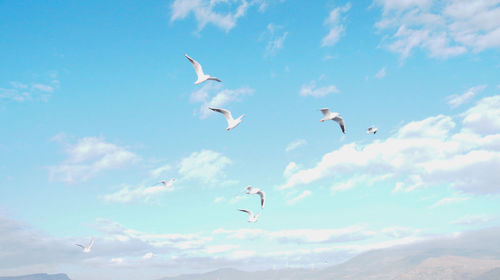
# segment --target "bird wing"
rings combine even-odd
[[[85,246],[84,246],[80,244],[74,244],[77,246],[82,247],[80,248],[85,249]]]
[[[192,64],[198,77],[200,77],[204,76],[204,72],[203,72],[201,64],[199,63],[195,60],[190,57],[186,54],[185,55],[185,56]]]
[[[223,82],[221,80],[215,77],[209,77],[208,80],[212,80],[220,82]]]
[[[257,192],[258,195],[259,193],[261,200],[261,208],[264,208],[265,204],[265,194],[264,192],[260,190],[260,191]]]
[[[344,119],[342,117],[338,116],[333,119],[333,120],[337,122],[340,126],[343,133],[345,134],[345,126]]]
[[[327,116],[331,113],[329,109],[328,108],[324,108],[319,110],[323,113],[324,116]]]
[[[246,212],[248,214],[250,215],[248,216],[253,216],[253,212],[251,210],[243,209],[238,209],[239,211]]]
[[[224,109],[216,108],[209,107],[210,110],[217,112],[222,113],[228,122],[232,120],[233,120],[233,119],[232,115],[230,111]]]
[[[94,239],[91,239],[91,240],[88,246],[88,249],[91,249],[94,243]]]

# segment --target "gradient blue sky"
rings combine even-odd
[[[75,280],[94,279],[97,275],[125,279],[148,279],[227,266],[256,269],[341,262],[360,252],[480,228],[498,226],[500,179],[500,8],[499,1],[432,0],[318,1],[226,0],[177,0],[173,1],[69,1],[0,1],[0,38],[0,234],[0,275],[40,272],[66,272]],[[257,224],[250,224],[238,208],[258,209],[258,199],[239,193],[248,184],[265,190],[269,200]],[[208,105],[230,109],[234,115],[247,114],[242,124],[228,133],[223,117],[207,110]],[[184,53],[201,62],[206,73],[219,77],[224,82],[195,85],[196,76]],[[345,118],[347,133],[344,137],[335,122],[320,123],[320,108],[331,107]],[[163,179],[177,178],[173,190],[154,192],[147,188]],[[93,236],[96,240],[94,251],[85,255],[72,244],[86,242]],[[375,135],[365,135],[366,128],[374,124],[380,131]]]

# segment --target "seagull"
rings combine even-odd
[[[168,181],[163,180],[159,182],[165,187],[166,188],[172,189],[171,188],[173,187],[173,183],[174,183],[176,179],[174,178],[173,178]]]
[[[378,128],[376,128],[372,126],[373,127],[369,127],[366,132],[366,134],[376,134],[376,133],[378,130]]]
[[[265,194],[261,189],[252,187],[253,186],[249,186],[247,187],[246,188],[246,194],[259,194],[259,195],[261,199],[261,208],[263,209],[265,205]]]
[[[332,113],[328,108],[327,108],[320,109],[324,116],[320,121],[323,122],[328,120],[332,120],[337,122],[339,124],[342,131],[345,135],[345,126],[344,119],[340,116],[341,115],[337,112]]]
[[[225,109],[215,108],[209,107],[210,110],[217,112],[222,113],[226,119],[228,124],[228,127],[225,129],[229,131],[239,125],[242,121],[242,120],[245,115],[245,114],[242,115],[236,119],[233,118],[231,112]]]
[[[243,209],[237,209],[240,211],[248,213],[249,217],[249,218],[248,222],[253,223],[257,222],[258,218],[260,214],[260,212],[255,215],[253,213],[251,210]]]
[[[84,253],[88,253],[90,252],[92,247],[94,243],[94,239],[91,239],[91,240],[88,246],[86,246],[79,244],[75,244],[75,245],[80,247],[82,248]]]
[[[209,76],[211,75],[204,74],[201,64],[200,64],[195,60],[190,57],[186,54],[185,55],[185,56],[192,64],[194,68],[197,75],[197,81],[194,82],[196,85],[204,82],[208,80],[212,80],[216,81],[221,82],[221,80],[215,77]]]

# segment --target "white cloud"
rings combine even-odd
[[[291,199],[287,201],[287,204],[292,205],[293,205],[306,198],[312,194],[313,193],[309,190],[304,190],[302,193]]]
[[[285,150],[287,152],[293,151],[294,150],[298,148],[307,144],[307,141],[304,139],[297,139],[288,144]]]
[[[452,224],[459,225],[473,225],[484,224],[489,222],[494,219],[490,216],[486,215],[466,215],[452,222]]]
[[[173,191],[173,179],[167,183],[167,186],[161,185],[160,184],[153,186],[144,186],[133,188],[125,187],[116,192],[111,194],[105,195],[102,198],[107,201],[125,203],[131,202],[136,200],[140,200],[147,201],[156,195],[169,191]]]
[[[185,179],[196,179],[209,184],[215,184],[220,182],[225,177],[224,170],[231,162],[231,160],[219,153],[209,150],[202,150],[199,152],[194,152],[180,161],[178,173]]]
[[[407,0],[403,1],[385,0],[376,0],[374,4],[381,7],[383,12],[381,20],[375,24],[380,31],[388,31],[391,35],[387,41],[389,50],[399,53],[402,59],[407,58],[415,48],[419,48],[428,52],[429,56],[443,58],[460,55],[469,51],[478,52],[490,48],[500,48],[500,22],[496,19],[500,18],[500,3],[496,0],[473,1],[461,0],[452,0],[444,2],[427,0]]]
[[[244,96],[253,94],[254,90],[250,88],[244,87],[232,90],[233,89],[222,89],[222,84],[206,83],[203,87],[196,91],[191,94],[190,99],[193,102],[200,102],[203,104],[200,106],[199,113],[200,119],[204,119],[214,113],[207,107],[223,107],[233,102],[241,101],[241,98]]]
[[[284,176],[287,177],[291,175],[296,172],[299,168],[299,166],[294,162],[290,162],[286,167],[283,173]]]
[[[41,101],[47,101],[50,96],[59,86],[59,80],[52,80],[51,82],[46,84],[44,83],[24,84],[24,83],[14,81],[10,83],[10,88],[0,88],[0,99],[9,99],[17,102],[32,101],[40,100]]]
[[[234,244],[222,244],[220,245],[216,245],[208,246],[203,250],[208,254],[212,254],[223,253],[237,249],[241,246],[240,245]]]
[[[304,85],[302,85],[300,90],[299,93],[301,96],[311,96],[315,98],[325,97],[326,96],[332,93],[338,93],[340,92],[335,85],[330,85],[319,87],[316,86],[316,82],[317,81],[313,80],[308,84]],[[324,78],[323,74],[318,80],[319,81],[324,79]]]
[[[447,205],[459,203],[465,201],[469,199],[465,197],[447,197],[449,198],[444,198],[438,201],[431,206],[430,207],[430,208],[434,208]]]
[[[220,203],[226,200],[225,199],[224,197],[216,197],[213,202],[216,203],[214,204]]]
[[[158,178],[163,175],[167,172],[171,170],[172,168],[169,164],[165,164],[150,171],[150,175],[154,178]]]
[[[236,230],[217,229],[213,231],[213,235],[223,235],[230,239],[245,239],[249,240],[262,239],[269,239],[274,240],[280,243],[293,243],[302,244],[325,243],[338,243],[354,241],[367,239],[372,237],[377,233],[371,230],[367,230],[363,227],[358,225],[334,229],[296,229],[284,230],[270,231],[259,229],[246,229],[244,228]]]
[[[451,117],[443,115],[433,116],[420,121],[409,122],[385,140],[379,139],[365,145],[357,143],[350,143],[324,155],[320,161],[312,168],[302,169],[289,176],[280,189],[285,189],[309,184],[321,180],[329,180],[336,184],[343,181],[349,183],[345,178],[354,178],[367,175],[366,179],[379,177],[381,181],[389,180],[398,182],[398,190],[411,190],[424,187],[444,185],[448,185],[458,190],[477,194],[500,193],[500,188],[497,183],[500,179],[500,174],[494,170],[500,169],[500,108],[500,95],[481,99],[464,113],[455,117],[456,121]],[[461,129],[456,129],[457,125],[461,125]]]
[[[141,258],[145,260],[146,260],[150,259],[155,255],[151,252],[147,253]]]
[[[197,21],[198,27],[198,31],[201,31],[207,24],[211,24],[220,28],[227,32],[236,26],[238,19],[244,16],[249,8],[254,5],[257,5],[259,12],[264,12],[269,3],[265,0],[255,0],[251,1],[243,0],[236,0],[232,1],[222,0],[175,0],[171,6],[171,21],[181,20],[186,18],[192,13]]]
[[[347,13],[351,7],[350,2],[341,7],[337,7],[330,11],[329,16],[325,19],[324,23],[329,29],[328,33],[322,40],[322,46],[332,46],[337,43],[345,31],[345,26],[340,23],[344,21],[343,14]]]
[[[103,171],[120,168],[137,161],[139,157],[125,148],[111,143],[106,142],[103,138],[91,137],[86,137],[78,140],[76,144],[69,144],[63,143],[65,146],[65,151],[67,158],[64,162],[59,165],[49,167],[49,172],[52,179],[63,181],[69,183],[73,183],[86,180],[94,176]],[[54,137],[58,138],[59,136]]]
[[[284,43],[288,34],[288,32],[279,32],[283,27],[271,23],[267,25],[266,30],[262,35],[261,37],[263,38],[267,38],[266,52],[266,56],[270,56],[274,55],[280,50],[284,47]]]
[[[451,95],[447,97],[447,101],[449,105],[453,108],[455,108],[466,103],[467,103],[476,96],[479,92],[483,91],[486,87],[486,85],[479,85],[481,86],[476,86],[469,89],[464,93],[459,95],[457,94]]]
[[[494,137],[494,134],[498,133],[500,129],[500,95],[495,95],[495,96],[483,98],[474,106],[466,111],[462,116],[464,117],[463,123],[466,128],[482,136],[487,136]],[[486,138],[481,140],[486,141]]]
[[[384,78],[386,75],[386,68],[384,67],[378,71],[375,75],[375,78],[380,79]]]
[[[402,238],[410,236],[413,236],[422,231],[410,228],[397,226],[393,227],[384,228],[381,233],[383,233],[390,237],[397,238]]]

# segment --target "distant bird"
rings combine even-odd
[[[247,194],[258,194],[260,196],[261,200],[261,208],[264,208],[265,204],[265,194],[261,189],[252,187],[253,186],[249,186],[245,188]]]
[[[208,107],[211,110],[223,114],[227,121],[228,125],[229,126],[225,129],[229,131],[239,125],[242,121],[242,120],[245,115],[245,114],[242,115],[236,119],[233,118],[231,112],[225,109]]]
[[[172,189],[170,188],[172,188],[174,183],[176,179],[174,178],[173,178],[168,181],[163,180],[159,182],[166,188]]]
[[[378,130],[378,128],[376,128],[372,126],[373,127],[369,127],[366,132],[366,134],[376,134],[376,133]]]
[[[192,64],[194,68],[197,75],[197,81],[194,82],[194,84],[199,84],[204,82],[208,80],[212,80],[220,82],[222,81],[218,79],[218,78],[210,76],[211,75],[204,74],[201,64],[200,64],[195,60],[190,57],[186,54],[185,55],[185,56]]]
[[[253,213],[251,210],[243,209],[238,209],[239,211],[246,212],[249,216],[249,218],[248,222],[253,223],[257,222],[258,218],[260,214],[260,212],[255,215]]]
[[[319,121],[323,122],[328,120],[332,120],[338,123],[339,124],[342,131],[345,135],[345,125],[344,120],[337,111],[332,113],[328,108],[324,108],[319,110],[324,114],[324,117]]]
[[[86,246],[79,244],[75,244],[75,245],[80,247],[82,248],[84,253],[88,253],[90,252],[92,247],[94,243],[94,239],[91,239],[91,240],[88,246]]]

